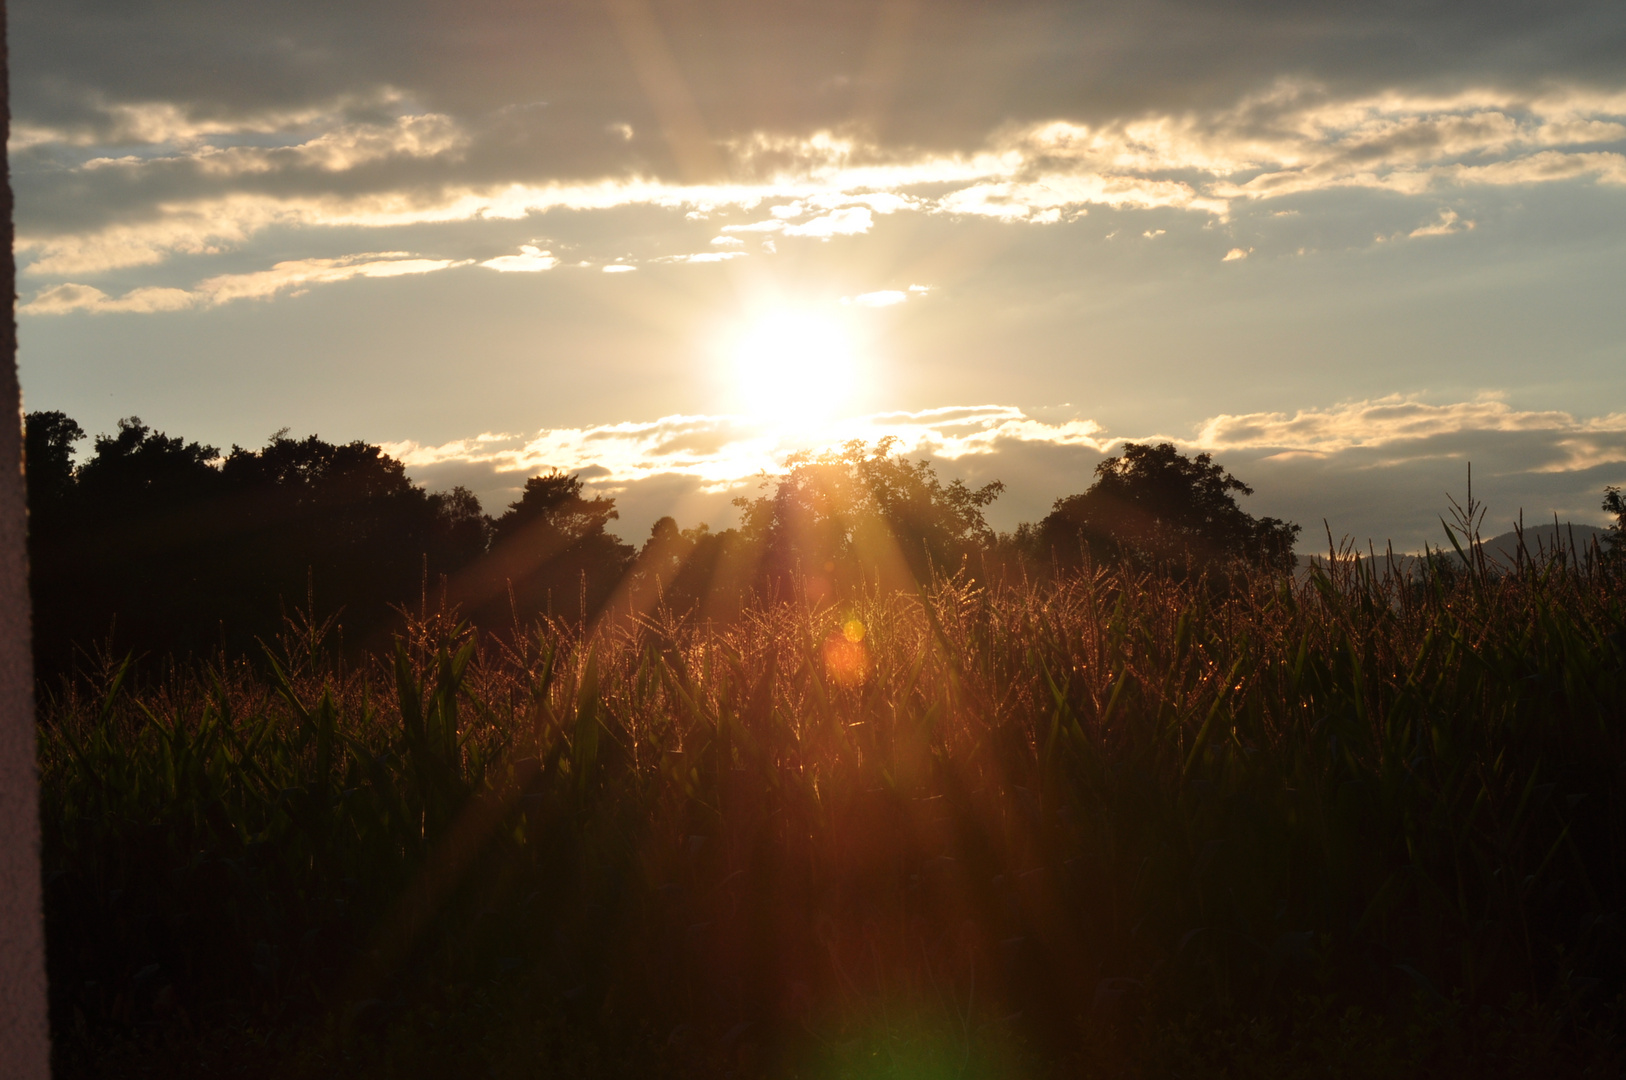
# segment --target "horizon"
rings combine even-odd
[[[1358,6],[1317,14],[1220,1],[1132,11],[1050,4],[674,5],[643,0],[456,12],[413,3],[380,14],[300,4],[206,7],[35,2],[13,6],[12,173],[17,192],[20,364],[26,410],[62,410],[95,435],[132,414],[169,433],[227,448],[278,429],[383,445],[431,490],[467,485],[498,511],[535,472],[559,466],[619,503],[618,533],[637,543],[658,516],[726,528],[732,500],[796,449],[897,435],[900,453],[934,459],[942,476],[1007,483],[988,520],[1006,530],[1089,485],[1095,464],[1129,440],[1207,453],[1256,490],[1244,508],[1381,545],[1420,550],[1473,461],[1475,492],[1496,517],[1601,522],[1604,486],[1626,483],[1626,316],[1615,298],[1626,258],[1626,14],[1601,2],[1491,15],[1467,3],[1400,15]]]
[[[765,470],[711,493],[711,499],[698,503],[704,513],[709,508],[710,516],[692,520],[674,518],[681,529],[704,525],[715,533],[739,524],[739,511],[730,501],[737,496],[757,494],[768,479],[783,476],[785,469],[774,467],[774,458],[765,458]],[[638,548],[647,539],[654,524],[663,517],[672,517],[667,504],[658,497],[635,502],[630,517],[617,500],[616,504],[618,517],[607,525],[605,531]],[[1608,533],[1607,515],[1592,515],[1604,517],[1606,524],[1565,519],[1523,521],[1523,510],[1518,511],[1501,527],[1499,517],[1491,518],[1488,513],[1479,536],[1487,543],[1512,537],[1521,526],[1527,532],[1566,527],[1583,529],[1586,535]],[[1301,558],[1312,558],[1327,551],[1329,523],[1324,522],[1320,531],[1313,529],[1314,523],[1298,522],[1304,528],[1294,549]],[[984,516],[997,533],[1009,534],[1019,524],[1034,524],[1051,508],[1048,502],[1030,517],[1017,518],[997,512],[1001,496],[997,494]],[[503,488],[482,492],[470,489],[480,501],[482,510],[493,519],[501,517],[512,498],[517,498],[518,488]],[[1382,550],[1393,544],[1392,538],[1360,537],[1345,533],[1331,536],[1333,546],[1350,546],[1357,551],[1369,547]],[[1396,557],[1421,557],[1427,549],[1437,552],[1444,546],[1442,540],[1424,538],[1421,548],[1394,548]],[[590,493],[603,494],[614,500],[619,499],[619,492],[614,486],[605,491],[602,483],[594,491],[593,467],[571,474],[581,477]],[[928,459],[944,480],[966,479],[955,472],[958,459]],[[97,437],[106,433],[89,431],[75,449],[74,464],[83,464],[88,456],[87,449]],[[413,453],[413,449],[384,443],[380,449],[399,460]],[[1124,443],[1135,440],[1112,440],[1104,443],[1101,458],[1120,452]],[[1446,508],[1455,493],[1445,492],[1441,509],[1435,515],[1436,524],[1442,529],[1447,515]],[[408,463],[407,479],[429,491],[450,489],[433,487],[414,475]],[[833,443],[803,445],[802,451],[817,451],[834,447]],[[216,462],[223,462],[226,454],[241,443],[229,447],[213,447],[217,452]],[[183,433],[170,431],[161,434],[193,441]],[[1245,503],[1261,494],[1256,488],[1254,496],[1241,496]],[[272,436],[286,435],[296,438],[292,433],[280,430]],[[978,482],[983,483],[999,477],[979,477]],[[777,461],[782,464],[784,456],[800,451],[786,451]],[[339,445],[351,440],[323,440]],[[524,470],[524,475],[531,475],[535,470]],[[256,446],[248,445],[244,449],[255,450]],[[137,416],[120,419],[141,420]],[[634,487],[635,498],[641,493]]]

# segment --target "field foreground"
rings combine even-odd
[[[978,588],[958,581],[836,605],[767,604],[728,626],[664,617],[610,620],[586,634],[558,622],[521,637],[483,636],[429,611],[407,621],[394,654],[359,664],[336,660],[322,625],[300,622],[262,659],[137,674],[112,663],[43,701],[40,724],[54,1045],[59,1076],[787,1076],[830,1077],[1615,1075],[1620,1067],[1626,884],[1626,587],[1598,564],[1526,563],[1504,576],[1476,569],[1407,582],[1348,560],[1297,585],[1277,576],[1183,582],[1104,570],[1056,584]]]

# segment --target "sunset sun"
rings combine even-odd
[[[738,408],[754,418],[784,428],[804,428],[833,419],[854,402],[859,377],[857,356],[850,333],[838,319],[806,311],[779,309],[761,315],[743,327],[729,349],[731,394]]]

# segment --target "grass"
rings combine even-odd
[[[1272,576],[1180,581],[1103,569],[1057,583],[979,587],[958,579],[833,606],[767,604],[724,626],[659,615],[580,630],[553,621],[518,639],[481,635],[432,610],[407,618],[393,654],[346,666],[317,621],[300,621],[261,659],[145,673],[112,662],[45,698],[40,726],[53,1028],[59,1075],[434,1076],[1264,1076],[1613,1075],[1621,1063],[1626,588],[1598,563],[1541,558],[1501,575],[1482,565],[1410,580],[1347,556],[1298,583]]]

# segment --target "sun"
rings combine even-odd
[[[793,309],[780,309],[761,314],[743,328],[731,346],[731,388],[739,406],[753,417],[782,428],[805,429],[836,418],[853,403],[858,387],[858,365],[853,340],[844,323],[832,315]]]

